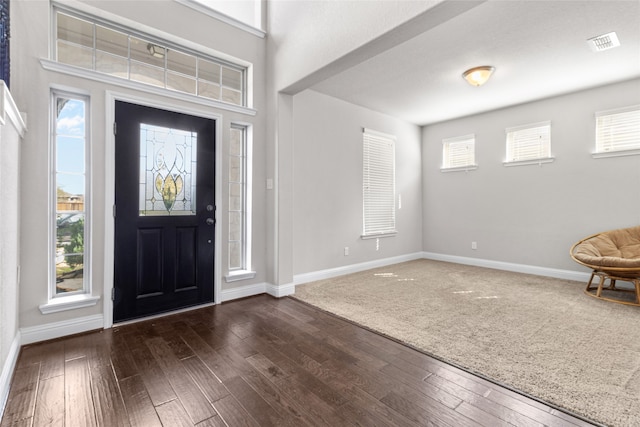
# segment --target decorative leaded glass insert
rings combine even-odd
[[[139,202],[140,216],[196,215],[196,174],[197,152],[197,133],[145,124],[140,124],[140,179]]]

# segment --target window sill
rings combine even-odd
[[[630,150],[619,150],[615,151],[603,152],[592,153],[592,157],[595,159],[605,158],[618,157],[627,156],[640,155],[640,149],[634,149]]]
[[[475,164],[472,165],[462,166],[457,167],[443,168],[440,169],[441,172],[463,172],[461,171],[467,172],[472,170],[476,170],[479,166]]]
[[[238,271],[230,272],[229,274],[225,276],[225,282],[229,283],[232,282],[240,281],[249,279],[253,279],[256,275],[256,271],[240,270]]]
[[[100,300],[100,296],[94,296],[87,294],[83,294],[77,295],[53,298],[48,303],[38,306],[42,314],[49,314],[69,310],[93,306]]]
[[[555,157],[546,157],[548,158],[533,159],[529,160],[517,161],[511,161],[507,162],[507,161],[503,162],[503,165],[506,167],[520,166],[533,165],[537,165],[542,166],[542,164],[551,163],[555,160]]]
[[[363,240],[372,239],[383,238],[390,237],[394,237],[397,235],[397,231],[392,231],[394,232],[381,233],[377,234],[365,235],[361,235],[361,239]]]

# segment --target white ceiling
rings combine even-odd
[[[640,1],[596,0],[583,1],[493,0],[482,4],[440,25],[311,87],[315,90],[373,110],[389,114],[419,125],[430,124],[614,82],[640,77]],[[481,65],[491,65],[497,68],[488,83],[480,87],[472,87],[460,77],[466,69]],[[621,43],[620,47],[596,53],[587,45],[587,39],[615,30]]]

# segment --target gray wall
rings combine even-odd
[[[595,112],[640,104],[640,79],[620,83],[424,127],[422,131],[423,143],[423,248],[427,252],[578,271],[584,270],[571,260],[568,254],[570,246],[582,237],[601,231],[640,224],[640,156],[594,159],[591,155],[595,148]],[[551,119],[551,135],[552,153],[556,158],[552,164],[511,167],[503,166],[505,151],[505,128]],[[477,171],[441,173],[442,138],[475,133]],[[479,249],[471,250],[471,241],[476,241]]]
[[[293,257],[295,274],[309,273],[358,263],[414,253],[421,251],[422,215],[421,152],[419,127],[389,116],[366,109],[313,91],[308,90],[294,96],[293,155],[294,244]],[[396,194],[402,196],[402,208],[396,210],[398,235],[380,239],[380,248],[376,251],[376,239],[362,240],[360,236],[362,232],[362,127],[368,128],[396,136]],[[344,256],[344,246],[350,247],[350,255]]]

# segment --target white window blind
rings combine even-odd
[[[640,149],[640,106],[635,106],[622,109],[599,112],[596,113],[596,153],[605,153],[610,152]]]
[[[364,128],[363,139],[363,237],[394,233],[396,232],[395,211],[395,137]]]
[[[464,168],[470,166],[475,166],[475,135],[468,135],[443,139],[443,152],[442,169],[447,169]]]
[[[506,162],[520,162],[524,161],[546,159],[551,157],[550,121],[516,127],[506,129],[507,138],[506,147]]]

